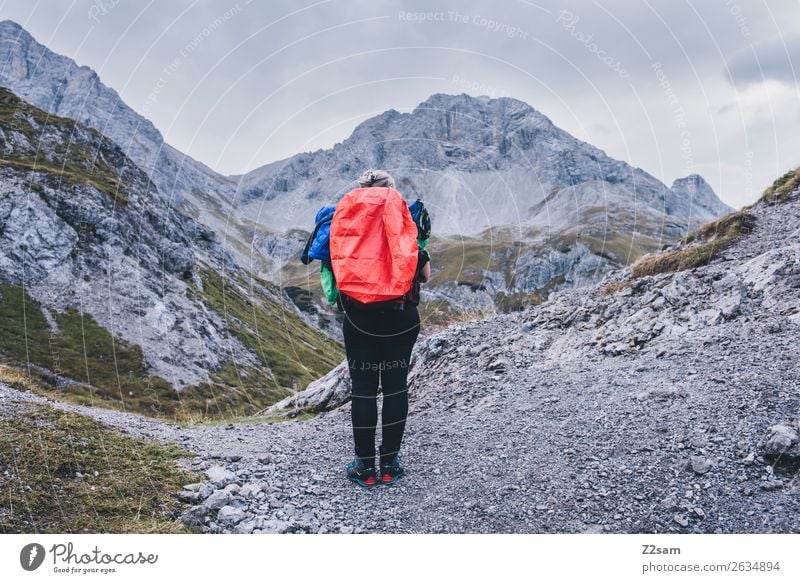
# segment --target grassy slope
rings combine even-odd
[[[166,380],[147,374],[140,348],[118,340],[86,314],[82,315],[72,309],[62,314],[50,313],[59,329],[51,331],[40,305],[29,297],[19,285],[0,284],[0,353],[6,363],[16,365],[30,371],[43,385],[52,387],[57,394],[83,404],[115,404],[122,408],[153,414],[160,413],[173,413],[177,404],[177,395]],[[75,381],[65,386],[57,377],[65,377]]]
[[[204,288],[202,294],[210,306],[225,317],[232,331],[244,345],[251,349],[271,371],[277,386],[303,388],[310,382],[327,373],[345,357],[342,346],[319,331],[310,327],[292,309],[270,302],[259,301],[254,287],[250,287],[239,281],[239,286],[227,285],[219,273],[205,269],[201,274]],[[256,285],[270,286],[262,281]]]
[[[782,202],[795,190],[800,187],[800,167],[789,171],[774,181],[772,185],[765,190],[760,199],[761,202],[770,203],[778,203]]]
[[[161,445],[116,434],[90,418],[47,406],[26,404],[16,415],[0,415],[0,533],[54,533],[111,532],[115,533],[188,532],[186,528],[174,521],[180,509],[174,495],[185,484],[198,481],[199,477],[179,469],[174,460],[192,455],[172,445]]]
[[[51,330],[40,305],[29,297],[19,286],[0,283],[0,361],[22,369],[36,381],[32,386],[40,392],[76,403],[107,407],[184,420],[197,420],[201,418],[224,418],[255,413],[290,393],[285,387],[303,388],[311,381],[324,375],[344,358],[341,346],[308,326],[294,313],[276,305],[265,307],[229,286],[224,286],[222,278],[213,271],[205,271],[205,300],[227,319],[233,333],[258,355],[263,366],[241,366],[230,360],[219,370],[212,373],[210,382],[188,388],[178,394],[165,379],[149,374],[140,348],[115,338],[88,315],[71,310],[64,313],[49,313],[59,328]]]
[[[633,265],[631,271],[634,278],[662,273],[680,271],[704,265],[711,261],[716,255],[728,247],[741,236],[751,230],[753,225],[753,219],[749,212],[745,209],[728,214],[717,220],[701,226],[683,239],[683,245],[676,249],[666,252],[644,257]]]

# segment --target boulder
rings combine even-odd
[[[244,510],[231,506],[224,506],[219,509],[217,516],[217,523],[227,526],[232,526],[243,520],[245,515]]]
[[[793,423],[782,423],[771,426],[762,447],[762,451],[764,455],[775,456],[787,456],[800,458],[800,437],[799,428],[800,422],[796,421]]]
[[[212,466],[206,470],[206,474],[210,482],[219,488],[225,487],[236,480],[236,475],[232,472],[220,466]]]
[[[278,415],[286,417],[294,417],[304,412],[317,412],[334,409],[349,401],[350,395],[350,382],[349,371],[345,360],[323,377],[313,382],[304,390],[283,399],[265,410],[263,413],[269,415]]]
[[[208,510],[216,510],[228,504],[232,499],[232,495],[228,492],[224,490],[217,490],[206,499],[203,504]]]

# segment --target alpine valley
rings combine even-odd
[[[514,99],[435,94],[409,112],[388,111],[357,126],[350,137],[330,149],[296,155],[238,176],[223,176],[168,145],[152,123],[134,111],[90,69],[47,49],[15,22],[0,22],[0,84],[2,88],[0,214],[0,304],[5,340],[0,350],[7,363],[29,367],[56,390],[156,412],[199,411],[206,413],[257,410],[330,371],[342,358],[337,315],[321,298],[315,264],[303,267],[297,259],[318,208],[343,196],[366,167],[384,168],[393,174],[408,201],[421,197],[433,217],[433,277],[423,296],[428,323],[444,323],[472,314],[514,310],[543,301],[553,291],[598,282],[605,274],[675,241],[692,229],[729,211],[698,174],[677,180],[672,187],[568,134],[527,104]],[[71,341],[82,338],[93,344],[93,361]]]

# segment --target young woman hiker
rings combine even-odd
[[[408,410],[407,378],[411,352],[420,331],[420,316],[417,308],[420,298],[420,285],[430,278],[430,257],[425,248],[430,232],[430,218],[420,200],[408,206],[396,189],[393,177],[383,170],[367,170],[358,179],[360,187],[346,194],[335,207],[324,207],[317,213],[317,223],[301,258],[306,265],[314,258],[322,260],[321,281],[327,299],[345,313],[343,332],[349,371],[352,383],[351,410],[355,458],[346,468],[347,478],[364,487],[394,483],[404,472],[400,452]],[[379,390],[383,395],[381,418],[382,440],[378,453],[379,468],[376,472],[377,397]]]

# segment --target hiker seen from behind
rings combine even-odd
[[[315,227],[300,258],[306,265],[316,258],[321,261],[320,278],[327,300],[344,313],[343,334],[351,382],[351,412],[355,457],[346,467],[346,476],[362,487],[393,483],[405,472],[400,453],[408,412],[407,376],[411,353],[420,331],[419,301],[421,285],[430,279],[430,256],[426,248],[430,234],[430,217],[420,199],[409,206],[395,187],[394,177],[382,170],[367,170],[358,179],[359,187],[349,192],[334,206],[323,207],[317,214]],[[381,428],[381,443],[376,453],[376,433],[378,422],[378,392],[382,393]]]

